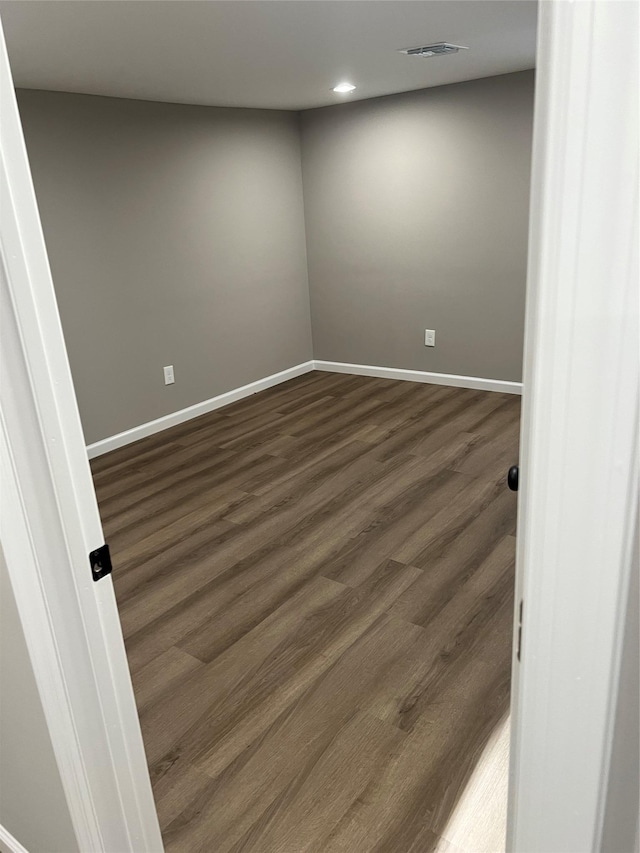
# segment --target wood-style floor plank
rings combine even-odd
[[[233,853],[422,853],[447,847],[442,834],[477,760],[507,710],[510,672],[516,501],[503,482],[507,468],[518,459],[519,397],[384,379],[312,372],[92,461],[98,499],[114,562],[114,582],[164,841],[167,851]]]

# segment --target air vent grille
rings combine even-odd
[[[445,43],[438,43],[419,47],[402,49],[398,51],[409,56],[415,56],[428,57],[446,55],[456,53],[461,50],[467,50],[468,48],[464,46]]]

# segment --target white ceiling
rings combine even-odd
[[[329,91],[340,80],[350,80],[358,87],[347,99],[360,99],[533,68],[535,57],[536,4],[530,0],[307,0],[178,0],[174,2],[151,0],[49,0],[30,2],[0,2],[0,10],[16,86],[140,99],[224,106],[301,109],[333,104],[344,98]],[[427,59],[404,56],[397,49],[441,41],[465,45],[470,49],[454,55]]]

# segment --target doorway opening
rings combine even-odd
[[[372,849],[383,843],[422,851],[501,843],[506,811],[506,750],[514,575],[515,496],[506,489],[505,470],[517,460],[533,71],[516,70],[318,110],[256,111],[19,88],[18,96],[91,462],[98,504],[115,566],[113,581],[166,849]],[[470,836],[459,803],[488,814],[487,801],[468,800],[480,778],[494,791],[489,841]],[[113,319],[120,344],[108,355],[87,338],[83,311],[97,308]],[[509,237],[491,251],[496,229]],[[426,124],[435,147],[424,155]],[[345,143],[343,136],[360,120],[363,126]],[[340,213],[349,202],[347,238]]]

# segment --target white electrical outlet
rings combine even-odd
[[[425,346],[435,347],[435,330],[425,329]]]
[[[164,375],[164,381],[165,385],[174,384],[175,380],[174,375],[174,370],[173,365],[163,367]]]

